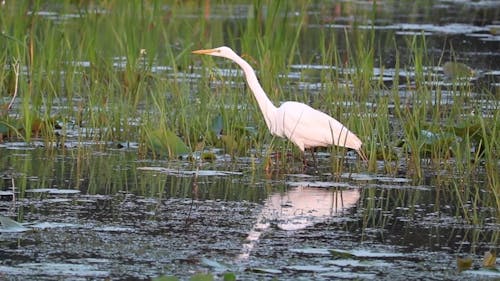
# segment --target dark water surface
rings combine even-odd
[[[197,273],[209,272],[219,280],[225,272],[234,272],[239,280],[335,280],[339,279],[380,280],[500,280],[498,265],[492,271],[481,267],[483,256],[486,251],[498,248],[500,226],[492,192],[485,188],[487,177],[481,167],[475,179],[424,168],[425,178],[416,182],[402,171],[400,177],[366,173],[366,167],[351,154],[347,156],[341,173],[332,174],[330,153],[319,153],[319,173],[303,173],[301,160],[290,159],[290,171],[266,172],[259,158],[245,157],[233,159],[216,149],[216,161],[203,161],[199,159],[157,160],[139,154],[137,143],[82,143],[75,132],[64,148],[38,141],[31,144],[8,142],[0,143],[0,214],[23,224],[0,227],[0,280],[145,280],[165,274],[187,279]],[[425,34],[430,54],[437,62],[457,59],[476,70],[477,75],[470,79],[474,108],[481,108],[484,115],[497,111],[500,85],[500,4],[496,1],[433,1],[428,10],[412,10],[396,1],[382,1],[378,20],[360,22],[360,28],[374,28],[379,39],[396,37],[396,45],[417,34]],[[335,4],[314,4],[309,11],[317,19],[308,23],[309,33],[300,43],[302,50],[316,50],[310,46],[325,28],[342,45],[342,30],[353,23]],[[326,67],[318,61],[294,64],[288,79],[295,90],[321,90],[313,71]],[[375,70],[390,85],[396,80],[414,81],[410,60],[401,64],[408,66],[406,71],[395,71],[394,49],[380,47],[377,51],[383,60]],[[232,6],[233,16],[227,15],[226,6],[214,5],[212,17],[233,23],[244,19],[250,6],[244,5]],[[433,83],[449,83],[442,67],[428,66],[426,71],[437,77]],[[458,272],[457,258],[472,257],[473,263],[471,270]],[[362,1],[356,6],[361,14],[372,9],[372,5]],[[485,99],[480,89],[486,88],[495,99]],[[313,76],[309,81],[303,82],[303,70]],[[443,51],[443,46],[452,46],[454,51]],[[452,93],[443,92],[442,99],[448,99]],[[405,97],[405,88],[404,84],[400,94]],[[400,50],[402,58],[408,50]],[[347,68],[338,71],[354,71]]]
[[[360,173],[346,173],[357,160],[348,160],[345,174],[332,176],[324,165],[318,176],[291,174],[271,177],[253,170],[246,164],[234,169],[235,162],[218,161],[194,164],[188,161],[168,161],[138,160],[135,149],[106,149],[94,154],[92,149],[80,159],[75,155],[78,149],[56,150],[48,157],[45,149],[0,145],[2,163],[8,163],[2,171],[1,214],[23,222],[24,229],[4,229],[0,236],[2,262],[0,268],[1,275],[9,280],[42,279],[146,279],[164,274],[188,277],[201,271],[219,275],[234,271],[239,279],[304,279],[327,280],[340,278],[355,279],[389,279],[422,278],[431,280],[475,278],[494,279],[499,277],[497,272],[479,270],[483,252],[495,247],[500,229],[495,217],[496,210],[466,204],[467,212],[478,217],[479,221],[456,215],[462,213],[454,203],[453,187],[432,183],[414,183],[410,179]],[[462,255],[474,257],[476,270],[457,273],[456,258]],[[25,186],[23,195],[16,191],[13,199],[11,186]],[[320,164],[329,163],[328,155],[320,154]]]

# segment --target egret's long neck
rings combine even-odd
[[[238,56],[234,60],[242,69],[246,78],[247,83],[254,95],[262,112],[267,126],[272,133],[273,131],[272,124],[272,120],[277,109],[267,96],[260,84],[254,71],[250,65],[244,60]]]

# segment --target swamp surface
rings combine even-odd
[[[148,280],[162,276],[174,276],[185,281],[202,273],[221,281],[229,273],[242,280],[500,280],[499,263],[483,267],[485,252],[495,255],[500,239],[498,170],[491,172],[487,160],[500,165],[498,144],[488,157],[480,157],[480,147],[462,153],[470,155],[471,171],[454,167],[456,159],[452,154],[436,160],[432,151],[422,154],[417,170],[402,146],[394,144],[393,152],[400,157],[380,159],[374,152],[369,163],[360,161],[352,151],[321,149],[316,152],[318,167],[305,169],[293,145],[266,136],[264,144],[258,144],[242,153],[229,153],[225,145],[211,145],[180,156],[156,155],[143,149],[144,141],[123,131],[128,128],[141,128],[141,118],[122,115],[118,123],[127,123],[106,139],[96,139],[95,135],[106,134],[113,129],[93,127],[75,117],[62,118],[53,129],[54,138],[33,136],[29,140],[8,136],[0,144],[0,280]],[[287,72],[279,77],[280,91],[293,91],[292,100],[303,93],[316,102],[320,92],[330,87],[321,76],[326,67],[315,43],[317,38],[335,38],[340,59],[350,55],[343,37],[347,29],[373,30],[377,55],[370,67],[371,79],[384,86],[373,94],[389,112],[385,122],[391,122],[395,138],[404,138],[404,123],[392,114],[394,108],[413,103],[418,87],[431,87],[430,104],[490,118],[489,128],[499,123],[500,93],[500,4],[496,1],[444,1],[428,1],[424,7],[404,1],[329,1],[325,4],[315,1],[303,6],[271,9],[273,4],[263,1],[262,6],[241,1],[236,4],[212,2],[208,13],[203,5],[194,3],[184,10],[166,1],[159,6],[169,21],[192,19],[195,23],[230,26],[223,35],[209,37],[219,46],[235,36],[255,10],[278,12],[266,16],[292,18],[288,23],[292,28],[299,24],[292,19],[306,13],[308,21],[299,21],[302,32],[296,44],[308,61],[295,59],[289,61]],[[181,88],[193,103],[205,103],[195,96],[205,75],[216,76],[209,86],[229,96],[221,88],[242,90],[245,86],[232,64],[209,66],[187,54],[188,68],[176,67],[153,60],[150,72],[184,84]],[[88,7],[70,12],[53,3],[39,6],[37,12],[25,12],[55,25],[77,25],[87,17],[112,14],[114,10]],[[77,111],[84,92],[77,97],[59,96],[52,101],[51,112],[66,113],[69,106]],[[436,64],[426,65],[411,60],[420,47],[394,48],[417,37],[425,38],[425,56]],[[259,112],[250,92],[236,110]],[[8,113],[13,118],[19,116],[25,104],[22,91]],[[432,145],[443,136],[421,127],[419,133],[428,135],[422,145]],[[199,47],[181,39],[172,40],[173,50],[193,50]],[[342,80],[358,70],[340,63],[334,70]],[[123,71],[127,59],[116,54],[112,68]],[[267,133],[260,123],[249,122],[247,129]],[[149,116],[147,104],[139,104],[140,117]],[[93,69],[92,62],[77,61],[78,68]],[[363,85],[347,80],[341,82],[353,90]],[[153,93],[173,100],[177,97],[169,91]],[[387,92],[394,87],[400,100],[397,104]],[[2,88],[5,94],[0,101],[7,104],[13,97]],[[344,100],[334,104],[341,107],[357,102]],[[376,110],[363,118],[379,118]],[[48,72],[63,72],[55,64]],[[0,9],[14,9],[6,3]],[[465,74],[453,70],[465,67]],[[68,83],[66,74],[59,76]]]

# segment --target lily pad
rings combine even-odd
[[[182,139],[173,132],[167,129],[159,129],[150,133],[148,136],[147,146],[152,153],[159,156],[166,156],[170,158],[177,157],[181,155],[190,153],[189,147],[184,143]]]
[[[171,175],[180,175],[191,176],[196,174],[198,176],[224,176],[237,175],[241,175],[244,173],[238,172],[228,171],[206,170],[182,170],[172,169],[160,167],[139,167],[136,169],[146,171],[153,171]]]
[[[42,223],[38,223],[31,225],[34,229],[43,229],[62,228],[77,228],[81,226],[79,225],[70,223],[66,223],[48,222],[40,222]]]
[[[337,259],[327,262],[330,264],[341,267],[378,267],[389,267],[394,265],[392,264],[384,261],[376,260],[367,260],[345,259]]]
[[[316,272],[316,273],[320,272],[324,272],[335,271],[336,269],[337,268],[328,267],[317,265],[296,265],[294,266],[287,266],[286,268],[289,270],[297,271],[302,272]]]
[[[443,71],[444,75],[450,79],[454,80],[458,80],[467,79],[474,76],[475,74],[474,70],[470,68],[470,67],[463,63],[455,62],[446,62],[443,66]]]
[[[458,257],[457,260],[457,267],[459,272],[460,272],[471,269],[473,264],[473,260],[472,257],[468,256],[466,257]]]
[[[246,127],[232,124],[228,125],[225,121],[223,115],[219,114],[212,121],[211,130],[217,137],[220,141],[227,153],[231,154],[240,153],[244,152],[247,148],[247,143],[249,139],[255,137],[257,131],[252,127]]]
[[[5,195],[5,197],[14,196],[14,192],[10,191],[0,191],[0,197],[4,197]]]
[[[30,229],[25,227],[21,224],[7,217],[0,215],[0,232],[24,232],[30,230]]]
[[[214,279],[213,275],[211,274],[209,274],[199,273],[194,275],[188,280],[193,281],[213,281]]]
[[[268,268],[249,268],[248,271],[256,273],[260,273],[277,274],[281,274],[282,272],[281,270]]]
[[[75,277],[90,277],[102,279],[109,276],[110,272],[100,270],[95,266],[90,265],[67,263],[22,263],[15,266],[0,266],[0,272],[7,273],[11,275],[21,275],[26,277],[45,276],[51,276],[56,279],[61,279],[56,276],[72,276],[72,279],[79,279]],[[35,278],[26,278],[30,280]]]
[[[214,271],[219,272],[225,271],[229,268],[225,265],[215,260],[207,258],[202,258],[201,261],[201,263],[212,268]]]
[[[368,258],[393,258],[404,257],[405,255],[401,253],[383,252],[377,252],[366,250],[348,250],[334,249],[330,249],[331,253],[336,256],[347,257]]]
[[[337,280],[337,279],[356,280],[374,280],[378,279],[376,274],[364,273],[346,272],[337,271],[333,272],[322,273],[321,276],[326,277]]]
[[[211,152],[203,152],[201,155],[201,159],[205,161],[215,161],[217,157],[216,157],[215,153]]]
[[[174,276],[162,276],[158,277],[152,278],[152,281],[179,281],[179,278]]]
[[[28,189],[24,191],[27,193],[48,193],[56,189],[50,188],[37,188],[35,189]]]
[[[291,252],[293,252],[301,254],[316,255],[331,255],[329,249],[323,248],[303,248],[301,249],[290,249]]]
[[[49,191],[49,194],[56,195],[64,195],[79,194],[80,192],[80,190],[70,189],[53,189]]]
[[[291,182],[286,182],[287,185],[295,187],[300,187],[298,186],[306,187],[310,187],[329,188],[347,188],[352,187],[350,184],[342,182],[330,182],[310,181],[299,181],[295,182],[289,181]]]
[[[452,141],[456,139],[456,136],[452,134],[446,133],[437,133],[426,130],[420,130],[420,135],[424,144],[424,145],[431,146],[436,146],[440,144],[448,144],[452,142]]]
[[[488,278],[488,280],[499,280],[500,278],[500,270],[496,269],[489,269],[481,268],[483,269],[475,270],[467,270],[462,272],[463,275],[467,275],[473,277],[471,280],[477,279]]]
[[[343,173],[342,176],[343,178],[347,178],[358,181],[376,181],[380,182],[399,183],[406,183],[411,182],[411,179],[398,177],[390,177],[382,175],[373,174],[359,173]]]
[[[213,117],[211,128],[212,132],[216,135],[219,135],[223,130],[223,119],[221,114],[218,114],[214,119]]]

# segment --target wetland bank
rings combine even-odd
[[[0,6],[1,45],[0,156],[0,279],[79,280],[128,280],[176,277],[182,280],[312,280],[352,279],[499,280],[498,264],[493,259],[498,246],[500,229],[499,166],[500,4],[495,1],[389,1],[118,1],[97,2],[59,1],[7,1]],[[300,154],[291,142],[271,137],[252,94],[248,91],[239,70],[230,62],[192,56],[191,50],[229,45],[253,65],[265,90],[275,104],[289,100],[302,101],[335,117],[362,138],[369,162],[361,162],[353,152],[335,148],[317,150],[318,170],[304,171]]]

